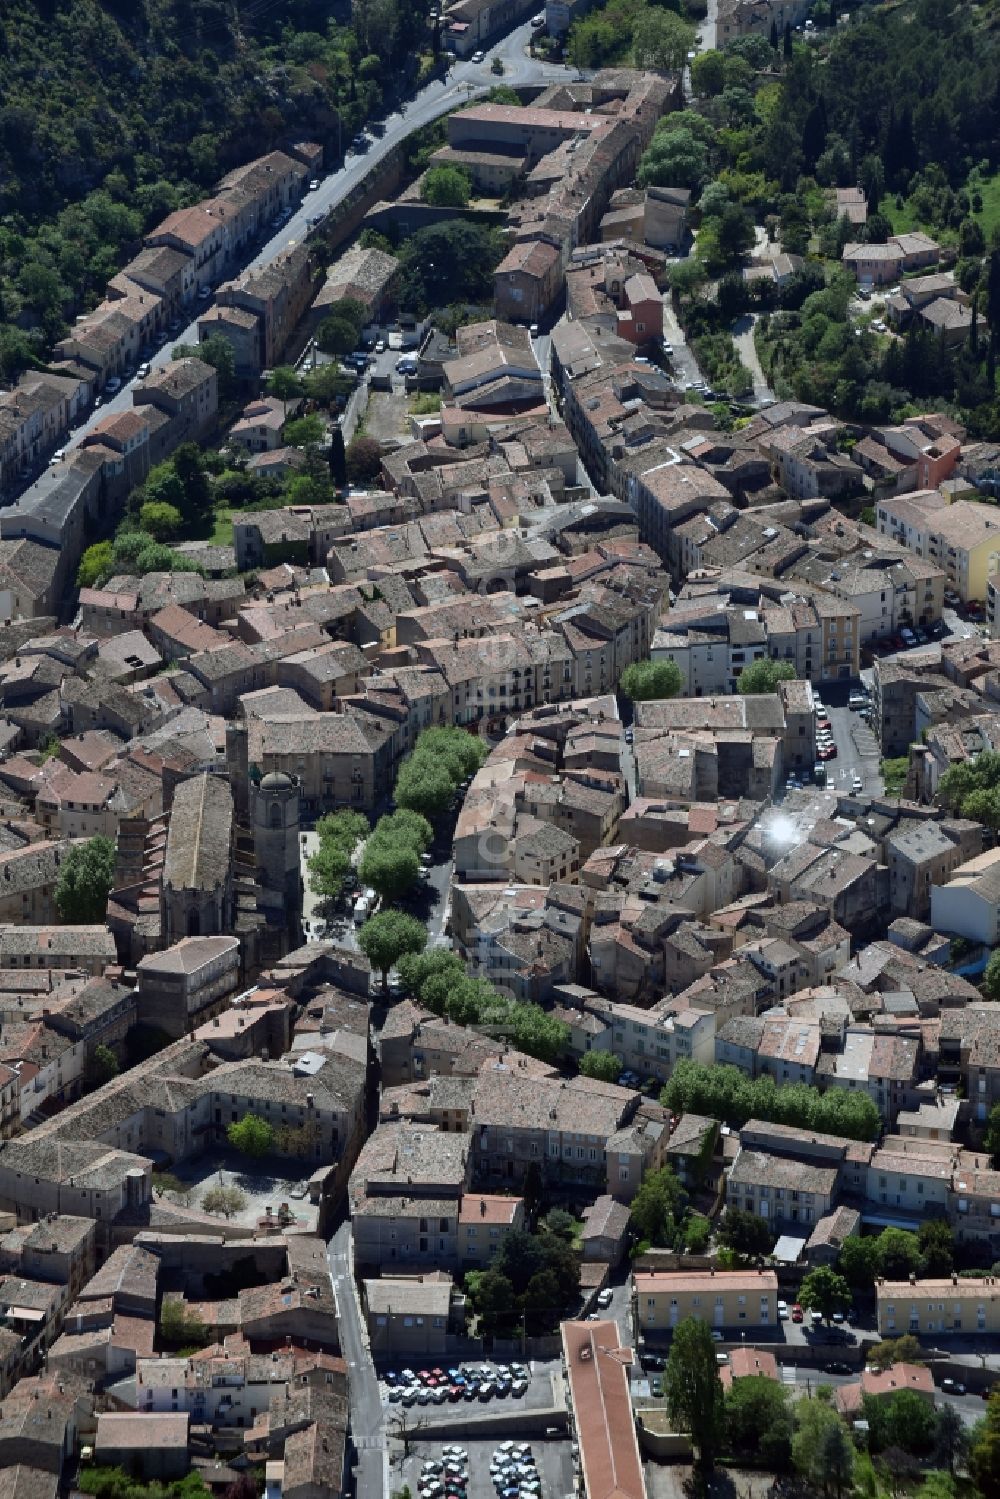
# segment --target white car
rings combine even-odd
[[[789,1315],[789,1308],[787,1302],[780,1299],[777,1303],[777,1314],[779,1320],[787,1320]]]
[[[471,63],[478,65],[483,63],[485,59],[485,54],[482,50],[478,50],[472,54]]]
[[[386,346],[384,339],[379,339],[375,345],[375,353],[380,354],[385,352]]]
[[[861,792],[863,789],[863,782],[861,778],[858,774],[854,774],[852,778],[852,790],[855,792]]]
[[[605,1288],[598,1293],[597,1300],[597,1306],[603,1310],[611,1306],[613,1298],[613,1293],[611,1289]]]

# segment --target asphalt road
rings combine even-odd
[[[378,1382],[364,1333],[350,1259],[350,1224],[346,1220],[337,1230],[329,1244],[328,1260],[337,1300],[341,1350],[348,1366],[351,1434],[356,1452],[356,1493],[357,1499],[382,1499],[389,1491],[383,1407]]]
[[[373,139],[367,151],[347,156],[340,167],[323,178],[317,191],[307,193],[293,216],[265,242],[247,265],[256,266],[266,263],[283,250],[307,237],[310,217],[324,215],[339,204],[364,176],[407,136],[475,96],[484,95],[495,85],[537,86],[578,76],[565,66],[530,58],[526,52],[531,33],[530,23],[522,24],[489,49],[482,64],[456,60],[444,79],[433,78],[402,110],[385,117],[383,136]],[[73,448],[104,416],[132,409],[132,380],[88,416],[68,437],[64,445]],[[169,363],[173,345],[198,343],[197,322],[214,304],[209,300],[198,304],[193,320],[151,358],[154,368]],[[492,74],[491,62],[499,56],[504,68],[503,76]],[[227,275],[235,276],[239,271],[234,267]]]

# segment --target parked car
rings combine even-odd
[[[318,190],[321,184],[319,178],[312,178],[309,183],[309,191],[312,192]]]
[[[476,65],[482,64],[485,59],[485,53],[481,50],[477,50],[472,54],[471,62]]]
[[[611,1306],[613,1298],[613,1291],[609,1288],[605,1288],[598,1293],[597,1302],[598,1307],[605,1309]]]
[[[650,1383],[651,1392],[653,1396],[660,1397],[663,1395],[663,1379],[658,1375],[654,1375]]]
[[[784,1300],[778,1300],[777,1305],[777,1313],[779,1321],[788,1319],[789,1313],[788,1303]]]

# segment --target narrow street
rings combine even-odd
[[[733,337],[736,348],[743,363],[750,372],[753,382],[753,397],[758,405],[766,401],[770,402],[774,400],[774,393],[768,384],[757,353],[754,340],[755,315],[748,314],[736,321],[733,327]]]
[[[328,1260],[336,1297],[342,1352],[348,1367],[351,1431],[356,1454],[356,1477],[355,1492],[358,1499],[384,1499],[388,1494],[388,1463],[381,1396],[366,1337],[352,1271],[350,1224],[346,1219],[338,1228],[329,1243]]]

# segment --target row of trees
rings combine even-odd
[[[425,730],[419,735],[412,753],[403,762],[396,782],[395,795],[398,806],[418,813],[432,823],[446,812],[462,782],[476,773],[486,758],[486,745],[479,737],[460,728],[440,727]]]
[[[560,1059],[569,1043],[569,1028],[537,1005],[519,1002],[502,995],[485,980],[468,976],[460,959],[447,949],[436,948],[402,956],[398,961],[399,972],[408,988],[427,1008],[460,1024],[477,1026],[489,1034],[503,1037],[519,1050],[550,1063]],[[362,939],[371,922],[361,932]]]
[[[364,884],[371,887],[385,900],[397,900],[417,883],[420,872],[420,857],[430,846],[433,836],[432,826],[421,814],[401,807],[393,814],[381,818],[366,843],[359,866],[359,875]]]
[[[369,824],[363,814],[348,809],[344,809],[319,818],[315,830],[319,842],[317,850],[308,859],[310,882],[314,893],[321,899],[334,900],[342,893],[345,879],[351,867],[352,857],[359,842],[369,834]]]
[[[868,1096],[834,1088],[823,1091],[804,1084],[786,1084],[778,1087],[768,1075],[753,1080],[735,1066],[704,1064],[681,1059],[661,1094],[663,1105],[676,1113],[690,1112],[703,1114],[740,1128],[750,1117],[862,1140],[876,1139],[881,1131],[881,1118],[877,1106]]]

